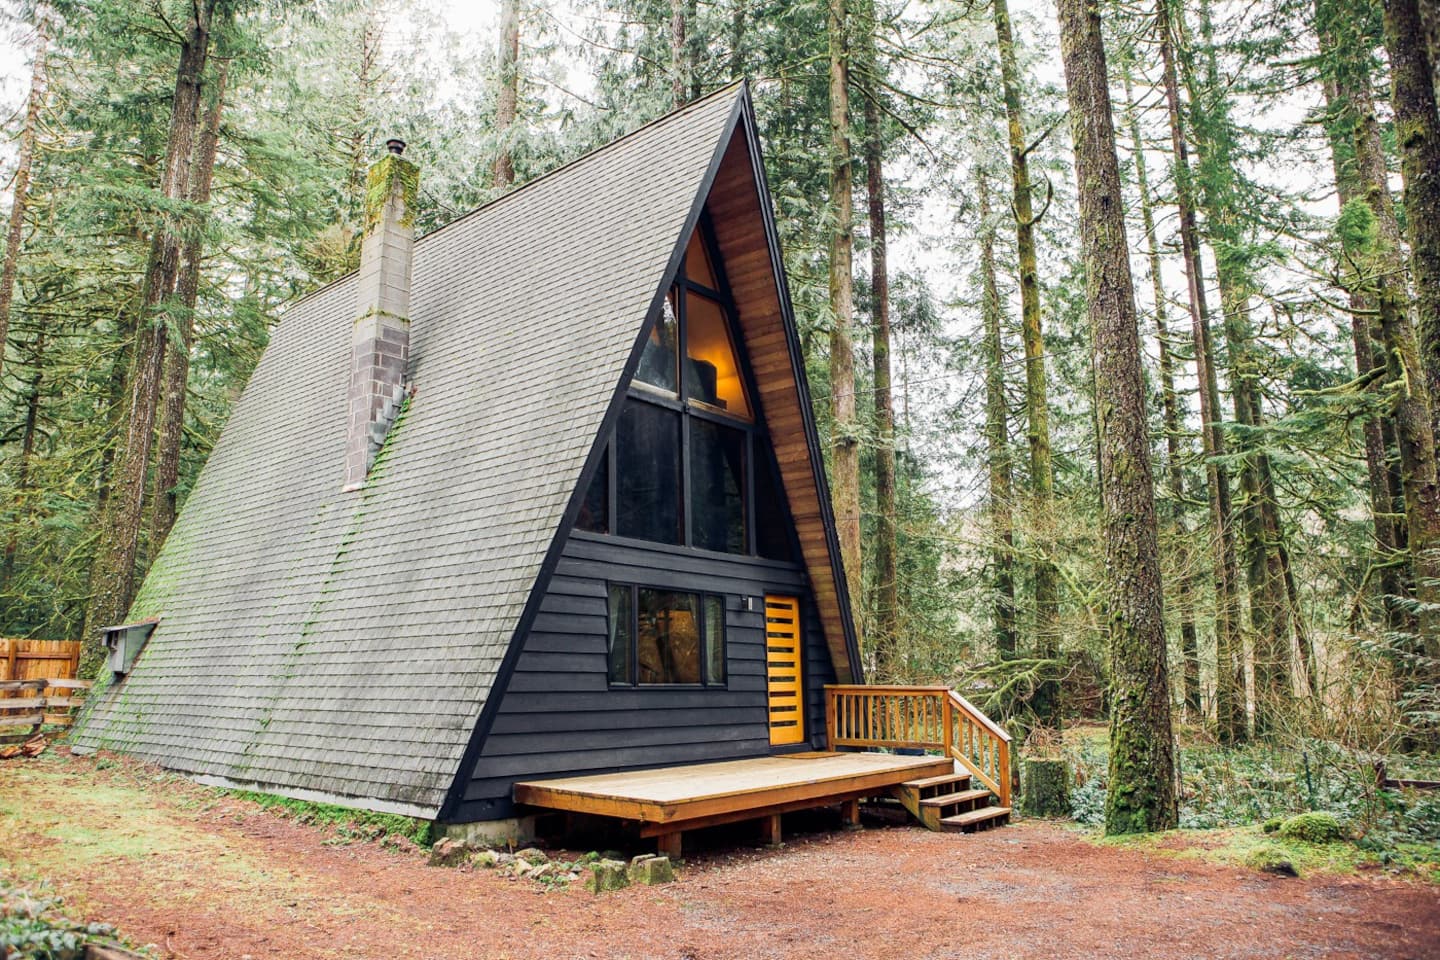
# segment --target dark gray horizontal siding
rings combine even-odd
[[[765,755],[771,752],[767,723],[764,615],[745,610],[745,598],[780,592],[805,597],[807,690],[811,743],[823,742],[824,705],[818,689],[834,675],[802,574],[797,566],[578,535],[568,542],[516,664],[485,745],[471,775],[457,820],[510,816],[512,784],[521,780]],[[724,595],[726,599],[727,685],[723,688],[677,687],[610,688],[607,677],[607,585],[610,581]]]

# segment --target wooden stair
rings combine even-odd
[[[971,774],[951,774],[904,782],[895,788],[894,795],[914,818],[931,831],[970,832],[1001,826],[1008,824],[1011,808],[997,805],[995,794],[986,787],[973,787]]]

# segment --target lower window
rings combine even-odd
[[[719,596],[612,583],[609,587],[608,663],[610,683],[620,685],[658,685],[662,684],[721,685],[725,683],[725,657],[724,598]]]

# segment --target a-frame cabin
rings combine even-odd
[[[284,317],[132,609],[132,619],[157,621],[140,655],[95,702],[75,741],[80,749],[115,748],[210,782],[419,816],[450,824],[504,821],[537,807],[632,815],[679,842],[674,822],[698,823],[884,792],[918,776],[941,775],[930,793],[959,784],[951,759],[968,764],[999,792],[1003,733],[985,732],[989,760],[961,757],[962,711],[937,690],[864,688],[817,437],[747,90],[736,85],[675,112],[416,241],[411,226],[417,174],[397,141],[372,171],[361,270],[297,302]],[[943,747],[945,757],[826,756],[833,771],[768,759],[874,745]],[[671,800],[640,790],[625,809],[605,777],[651,769]],[[739,784],[762,785],[754,802],[684,806]]]

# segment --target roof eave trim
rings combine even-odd
[[[545,555],[521,615],[456,771],[455,777],[435,820],[448,823],[463,801],[466,783],[480,756],[522,652],[524,644],[583,504],[584,497],[602,458],[647,341],[682,263],[687,241],[700,218],[735,130],[747,114],[749,100],[748,83],[743,83],[717,144],[647,311],[645,318],[608,405],[607,410],[565,511]]]

